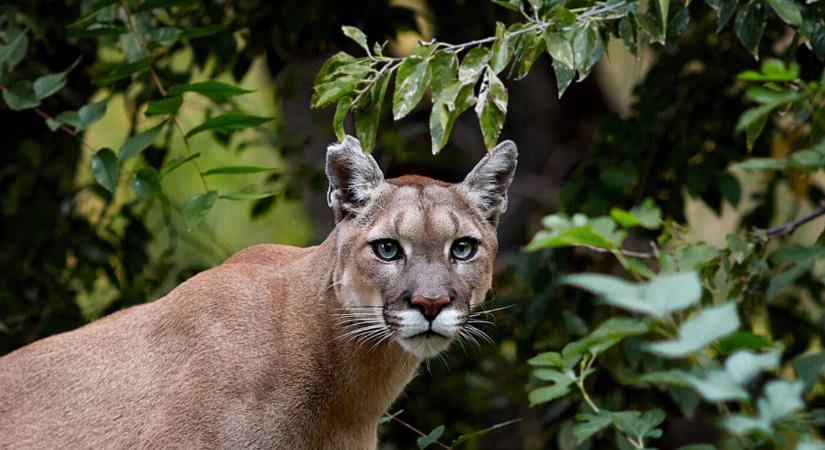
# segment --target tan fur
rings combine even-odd
[[[396,184],[382,181],[356,215],[338,204],[341,220],[322,245],[306,248],[262,244],[238,252],[223,264],[187,280],[162,299],[113,314],[74,331],[49,337],[0,358],[0,449],[103,448],[188,448],[375,449],[377,422],[412,377],[422,358],[409,350],[408,338],[397,337],[404,325],[391,323],[400,315],[418,314],[406,295],[434,298],[452,293],[451,314],[466,314],[489,288],[496,246],[494,230],[465,187],[417,177]],[[394,333],[379,341],[344,339],[353,326],[341,320],[341,311],[359,315],[366,307]],[[378,261],[368,240],[384,234],[412,244],[402,266]],[[479,257],[461,264],[438,262],[455,237],[469,233],[480,236]],[[449,343],[449,338],[413,337],[415,348],[431,356]]]

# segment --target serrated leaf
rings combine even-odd
[[[577,355],[587,353],[591,354],[594,358],[627,337],[641,335],[650,331],[650,325],[648,322],[622,317],[614,317],[604,322],[589,335],[568,344],[563,349],[562,354],[565,359],[569,359]]]
[[[342,28],[343,33],[348,37],[354,41],[360,46],[369,54],[369,49],[366,36],[361,30],[356,27],[343,25]]]
[[[333,121],[333,129],[338,140],[343,141],[347,134],[344,125],[347,114],[352,106],[352,98],[347,96],[339,100],[336,109]]]
[[[440,425],[435,428],[426,436],[418,437],[416,442],[419,450],[425,449],[431,445],[436,443],[440,439],[443,434],[445,429],[444,425]]]
[[[485,147],[490,151],[495,147],[506,117],[508,100],[508,94],[506,89],[500,79],[496,76],[494,71],[488,69],[485,74],[475,108],[479,121]]]
[[[562,397],[568,394],[570,391],[569,385],[573,383],[571,382],[567,384],[555,384],[551,386],[546,386],[535,389],[530,392],[528,398],[531,407],[551,401]]]
[[[278,168],[254,166],[224,166],[208,170],[203,173],[203,176],[235,174],[246,174],[268,172],[279,170]]]
[[[33,83],[34,95],[39,101],[54,94],[64,87],[66,83],[66,76],[65,72],[60,72],[41,76]]]
[[[160,175],[154,167],[142,167],[136,174],[132,184],[133,190],[139,199],[145,200],[161,194]]]
[[[660,437],[661,431],[657,430],[657,426],[663,422],[666,416],[662,410],[658,409],[654,409],[642,413],[638,411],[630,411],[614,412],[610,413],[614,423],[625,434],[635,438],[641,440],[647,437]]]
[[[183,99],[181,95],[177,95],[159,100],[149,102],[145,113],[146,117],[160,115],[176,115],[182,103]]]
[[[550,366],[562,369],[568,369],[573,367],[580,359],[580,357],[576,356],[567,359],[557,352],[544,352],[528,360],[528,364],[539,367],[544,366]]]
[[[182,211],[183,217],[188,229],[190,230],[204,220],[215,203],[218,198],[218,193],[215,191],[208,191],[210,192],[196,194],[189,198]]]
[[[413,57],[409,57],[401,63],[396,74],[395,85],[395,89],[393,97],[393,116],[394,120],[399,120],[411,112],[424,96],[431,79],[431,70],[427,59],[421,59]]]
[[[766,23],[765,10],[760,1],[751,1],[738,13],[734,24],[734,30],[736,35],[744,47],[754,55],[758,55],[758,46],[763,34]]]
[[[793,26],[799,26],[802,22],[802,18],[800,10],[793,0],[767,0],[767,2],[778,16],[785,22]]]
[[[581,421],[574,426],[572,431],[576,439],[576,444],[580,445],[597,433],[608,427],[613,423],[613,419],[611,415],[602,415],[580,414],[576,416],[576,420]]]
[[[266,117],[254,116],[241,113],[228,113],[208,119],[205,122],[189,131],[186,135],[188,138],[205,131],[212,131],[223,134],[229,134],[233,132],[248,128],[256,127],[274,119],[271,117]]]
[[[126,161],[138,155],[151,145],[154,140],[166,124],[166,122],[162,122],[162,123],[150,129],[135,135],[127,139],[119,151],[118,156],[121,161]]]
[[[167,91],[167,95],[172,96],[178,95],[187,92],[194,92],[208,98],[214,102],[222,102],[230,98],[237,96],[254,92],[254,91],[241,88],[227,83],[216,81],[204,81],[202,82],[190,83],[173,85]]]
[[[633,284],[611,276],[594,274],[582,274],[567,276],[562,279],[563,283],[572,285],[589,291],[604,298],[606,303],[632,311],[646,314],[661,319],[666,318],[669,313],[684,309],[698,302],[702,291],[701,284],[697,272],[685,272],[659,275],[648,282]]]
[[[735,303],[729,303],[719,307],[704,309],[693,316],[680,327],[677,339],[650,343],[645,346],[645,350],[665,357],[674,358],[684,357],[705,347],[714,341],[727,335],[737,330],[740,324]]]
[[[107,107],[107,100],[102,101],[85,105],[78,110],[79,123],[75,131],[79,132],[87,128],[87,127],[101,119],[105,114]]]
[[[120,169],[118,158],[112,150],[107,148],[103,148],[97,152],[91,157],[90,166],[93,175],[98,183],[108,191],[113,193],[117,185]]]

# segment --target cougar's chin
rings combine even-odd
[[[396,339],[405,350],[420,358],[425,358],[434,356],[446,349],[457,336],[460,329],[460,320],[456,311],[452,310],[444,310],[431,322],[425,319],[423,315],[417,310],[405,311],[399,315],[400,322]]]

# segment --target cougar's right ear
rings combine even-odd
[[[352,136],[347,136],[341,142],[330,145],[327,150],[326,163],[326,173],[329,183],[327,198],[329,206],[333,209],[336,224],[348,214],[355,214],[373,198],[378,188],[384,181],[384,177],[378,165],[372,156],[363,153],[360,142]]]

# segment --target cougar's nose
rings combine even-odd
[[[441,296],[436,299],[427,298],[423,296],[416,296],[411,299],[411,304],[419,309],[427,320],[431,321],[435,319],[442,307],[450,303],[450,296]]]

